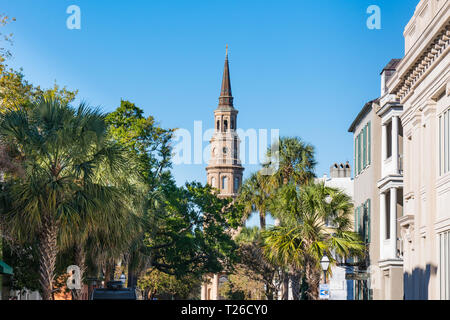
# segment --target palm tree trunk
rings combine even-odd
[[[58,251],[57,242],[57,235],[58,229],[55,223],[49,214],[43,214],[43,223],[39,237],[39,280],[42,291],[42,296],[43,300],[53,300],[53,284],[56,259]]]
[[[84,283],[84,275],[86,270],[85,255],[84,249],[82,245],[81,244],[77,242],[74,249],[75,251],[75,262],[78,267],[79,267],[80,271],[80,282],[81,288],[72,290],[72,296],[73,300],[82,300],[82,290]]]
[[[307,294],[309,299],[314,300],[318,300],[319,298],[319,286],[320,282],[321,274],[320,270],[317,270],[317,268],[313,260],[311,259],[306,259],[306,278],[308,283],[308,287]]]
[[[292,288],[293,300],[301,300],[301,285],[302,273],[294,268],[291,268],[290,277],[291,282],[292,284]]]
[[[135,273],[135,271],[130,268],[128,271],[128,275],[127,286],[129,288],[133,288],[137,286],[137,277]]]
[[[266,228],[266,215],[264,211],[261,211],[260,214],[260,228],[263,232]]]
[[[105,289],[106,288],[108,282],[113,280],[114,278],[115,263],[113,262],[109,259],[107,259],[107,260],[105,263],[104,283],[104,285]]]
[[[283,271],[282,276],[281,295],[281,300],[288,300],[289,298],[289,276],[287,272]]]

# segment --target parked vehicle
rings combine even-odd
[[[138,294],[135,288],[124,288],[122,281],[112,281],[107,283],[107,288],[95,288],[91,296],[91,300],[138,300]]]

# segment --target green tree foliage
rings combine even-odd
[[[273,300],[277,291],[279,290],[280,282],[280,270],[277,265],[271,263],[265,256],[263,250],[263,245],[260,228],[255,227],[253,228],[243,228],[235,239],[238,244],[238,262],[233,269],[233,273],[229,278],[229,284],[225,292],[229,295],[235,291],[243,293],[246,299],[252,299],[256,298],[260,299],[263,297],[268,300]],[[252,283],[252,289],[245,290],[245,282]]]
[[[318,299],[318,290],[321,274],[320,260],[325,254],[329,257],[331,262],[330,266],[335,265],[338,260],[343,261],[350,257],[359,257],[365,255],[365,247],[359,236],[351,230],[351,223],[352,205],[350,197],[335,189],[326,187],[322,184],[313,184],[299,188],[294,184],[289,184],[284,186],[278,194],[277,207],[284,223],[283,225],[271,228],[264,233],[264,251],[267,258],[274,263],[288,268],[291,273],[299,275],[303,272],[308,284],[308,299]]]
[[[247,219],[253,212],[258,212],[260,220],[260,228],[265,231],[266,225],[266,216],[271,200],[271,196],[273,188],[273,184],[271,184],[270,176],[262,175],[260,172],[252,174],[248,179],[246,179],[240,190],[238,201],[244,209],[244,214]]]
[[[12,39],[13,35],[12,33],[8,33],[2,32],[0,29],[0,62],[4,62],[3,61],[11,56],[11,53],[9,48],[12,44]],[[4,27],[10,23],[16,21],[16,19],[4,14],[0,14],[0,28]]]
[[[77,225],[82,224],[84,220],[89,220],[96,224],[101,224],[105,215],[98,215],[103,212],[114,214],[115,208],[125,206],[123,202],[124,194],[113,184],[101,173],[107,170],[112,174],[124,170],[129,165],[123,147],[107,139],[107,128],[104,115],[82,104],[76,109],[55,99],[41,99],[40,101],[19,109],[6,112],[0,122],[0,138],[13,152],[21,157],[22,175],[7,175],[2,190],[2,210],[6,216],[7,225],[10,229],[8,233],[16,236],[17,241],[28,241],[36,236],[39,243],[39,262],[40,282],[44,299],[51,299],[56,259],[61,243],[65,242]]]
[[[178,278],[172,275],[167,274],[156,269],[150,269],[138,280],[138,287],[143,291],[144,299],[149,300],[157,299],[162,300],[174,299],[178,300],[183,299],[192,299],[197,296],[196,288],[200,287],[200,279],[188,274],[182,277]]]
[[[39,254],[37,241],[18,245],[10,241],[4,241],[3,252],[3,259],[14,268],[14,273],[11,279],[11,290],[20,291],[27,289],[33,291],[40,291],[39,276]]]
[[[152,259],[152,265],[159,270],[172,275],[182,276],[188,273],[200,276],[207,273],[215,273],[220,272],[231,267],[236,258],[236,246],[231,237],[230,230],[238,227],[242,219],[241,212],[237,207],[232,205],[231,199],[222,199],[218,197],[216,192],[209,185],[203,186],[198,183],[189,183],[183,188],[177,188],[173,185],[165,191],[166,197],[158,210],[153,212],[157,219],[153,219],[156,227],[153,231],[146,234],[146,244]]]
[[[282,137],[279,141],[279,169],[271,177],[273,186],[278,187],[289,182],[293,182],[299,185],[303,185],[311,181],[315,177],[314,170],[316,163],[314,155],[314,147],[311,145],[306,143],[299,138],[295,137]],[[272,150],[268,149],[267,158],[270,159],[272,155]]]
[[[107,115],[106,120],[109,126],[109,133],[111,137],[126,147],[139,158],[139,171],[150,185],[150,189],[155,188],[158,184],[160,176],[166,169],[170,168],[170,162],[172,150],[169,143],[173,137],[175,129],[164,129],[158,125],[152,116],[144,117],[144,111],[129,101],[122,100],[119,108]]]

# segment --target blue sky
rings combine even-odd
[[[13,59],[8,63],[15,68],[21,67],[28,80],[43,87],[50,87],[55,82],[79,90],[79,97],[106,111],[113,111],[119,104],[121,98],[130,100],[156,118],[162,126],[193,129],[194,120],[203,121],[203,127],[213,126],[213,111],[217,105],[223,66],[225,43],[229,44],[230,65],[235,106],[239,109],[239,126],[244,129],[253,128],[280,129],[281,136],[299,136],[316,147],[318,164],[316,174],[322,176],[334,162],[352,161],[352,136],[346,130],[365,102],[378,96],[380,84],[379,73],[391,58],[402,58],[404,50],[403,31],[419,0],[377,1],[373,0],[259,1],[249,0],[209,1],[141,0],[126,1],[90,0],[1,0],[1,11],[18,19],[7,30],[14,33]],[[178,184],[194,180],[206,182],[205,165],[184,165],[173,167]],[[374,4],[381,8],[382,30],[370,30],[366,27],[367,7]],[[73,4],[81,8],[81,30],[66,29],[66,8]],[[246,175],[255,170],[257,166],[247,166]]]

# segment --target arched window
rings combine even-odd
[[[235,123],[233,118],[231,121],[231,130],[235,130]]]
[[[228,130],[228,121],[226,120],[224,120],[224,131],[227,132]]]
[[[223,176],[222,179],[222,189],[224,190],[228,189],[228,178],[225,176]]]
[[[217,131],[221,130],[220,129],[220,122],[221,121],[217,120]]]
[[[240,185],[240,181],[239,177],[235,177],[234,180],[234,192],[237,193],[239,189]]]

